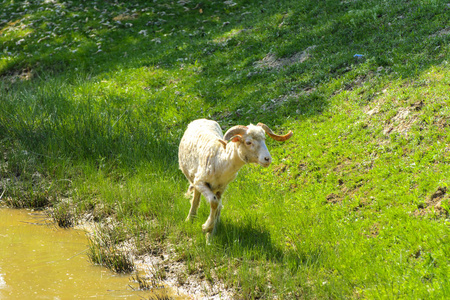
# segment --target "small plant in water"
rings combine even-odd
[[[70,209],[70,207],[68,203],[61,203],[55,207],[54,208],[51,212],[51,216],[56,223],[57,223],[59,227],[66,228],[72,227],[74,224],[74,217]]]
[[[149,271],[153,274],[148,277],[141,276],[138,271],[133,277],[132,275],[131,280],[139,285],[138,290],[151,290],[154,294],[148,299],[153,300],[169,300],[174,298],[167,295],[167,291],[164,286],[159,279],[152,270]],[[136,289],[130,285],[131,289],[136,290]]]
[[[139,287],[138,290],[148,290],[152,289],[153,285],[151,280],[150,282],[149,279],[145,277],[142,277],[138,272],[135,274],[136,275],[131,277],[131,281],[138,283]],[[135,290],[134,288],[130,286],[133,290]]]
[[[174,298],[169,296],[165,290],[164,291],[164,292],[156,294],[150,297],[149,300],[173,300]]]
[[[105,244],[101,237],[95,235],[90,237],[89,238],[89,249],[88,256],[91,262],[95,264],[102,265],[118,273],[130,273],[135,269],[134,264],[130,256],[123,252],[119,250],[114,246]]]

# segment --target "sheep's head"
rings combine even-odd
[[[249,163],[257,163],[264,167],[270,166],[272,159],[265,143],[265,132],[272,138],[278,141],[284,141],[288,139],[293,135],[292,131],[285,135],[275,135],[267,125],[260,123],[256,126],[251,124],[247,126],[238,125],[231,128],[227,131],[223,139],[226,141],[230,141],[238,144],[238,154],[242,161]]]

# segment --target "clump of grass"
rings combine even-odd
[[[10,207],[19,208],[42,209],[51,205],[55,195],[51,182],[46,176],[42,174],[42,170],[38,166],[38,158],[31,153],[23,149],[19,143],[13,142],[8,139],[2,139],[0,142],[0,200]]]
[[[135,270],[134,264],[132,260],[128,254],[113,247],[108,248],[104,248],[99,245],[94,243],[91,241],[90,243],[88,255],[89,258],[92,263],[104,266],[118,273],[129,273]]]
[[[138,290],[148,291],[149,290],[153,292],[153,295],[148,300],[170,300],[175,298],[170,296],[162,283],[159,275],[154,272],[154,270],[150,270],[151,276],[147,277],[147,276],[143,277],[138,272],[133,276],[131,278],[132,281],[138,284]],[[137,290],[131,286],[130,286],[133,290]],[[155,271],[158,272],[160,271]]]
[[[153,292],[153,295],[148,300],[168,300],[175,299],[169,295],[167,290],[162,283],[162,279],[166,276],[161,277],[161,272],[166,272],[161,270],[160,266],[156,266],[148,271],[152,274],[149,276],[141,276],[138,271],[134,276],[130,277],[132,281],[138,284],[138,289],[143,291],[147,291],[149,290]],[[137,290],[131,286],[130,286],[133,290]]]
[[[65,202],[61,202],[54,207],[53,208],[50,213],[50,214],[53,219],[58,225],[59,227],[64,228],[69,228],[75,225],[75,218],[69,203]]]
[[[15,208],[26,208],[39,209],[43,209],[49,206],[51,202],[49,196],[46,192],[26,191],[20,190],[15,190],[10,196],[4,197],[3,201],[7,206]]]
[[[89,236],[89,245],[88,258],[92,263],[104,266],[118,273],[129,273],[135,270],[134,262],[129,254],[125,251],[118,249],[117,243],[111,243],[111,239],[106,235],[99,233]]]
[[[132,275],[131,280],[134,282],[138,283],[139,288],[137,289],[142,290],[150,290],[154,286],[152,282],[147,278],[143,277],[138,272],[133,276]]]
[[[150,276],[144,276],[146,277],[141,276],[138,271],[134,276],[132,276],[131,280],[139,284],[139,290],[160,290],[164,289],[164,285],[162,283],[163,277],[159,276],[158,272],[161,270],[154,268],[149,269]]]
[[[167,291],[164,290],[162,293],[156,293],[156,294],[151,296],[149,299],[150,300],[171,300],[176,299],[172,297],[167,294]]]

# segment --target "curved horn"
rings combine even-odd
[[[292,137],[293,133],[294,132],[290,131],[285,135],[278,135],[274,134],[272,130],[266,125],[262,123],[259,123],[256,125],[262,127],[267,134],[273,139],[277,141],[285,141]]]
[[[233,137],[237,135],[242,135],[246,133],[248,129],[248,127],[240,125],[236,125],[229,129],[225,134],[223,138],[226,141],[228,141]]]

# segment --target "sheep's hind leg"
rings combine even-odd
[[[194,188],[193,199],[192,197],[191,203],[191,207],[188,215],[186,219],[186,221],[188,221],[192,220],[196,217],[198,208],[200,203],[200,198],[201,194],[198,190]],[[191,190],[191,187],[190,188]]]

